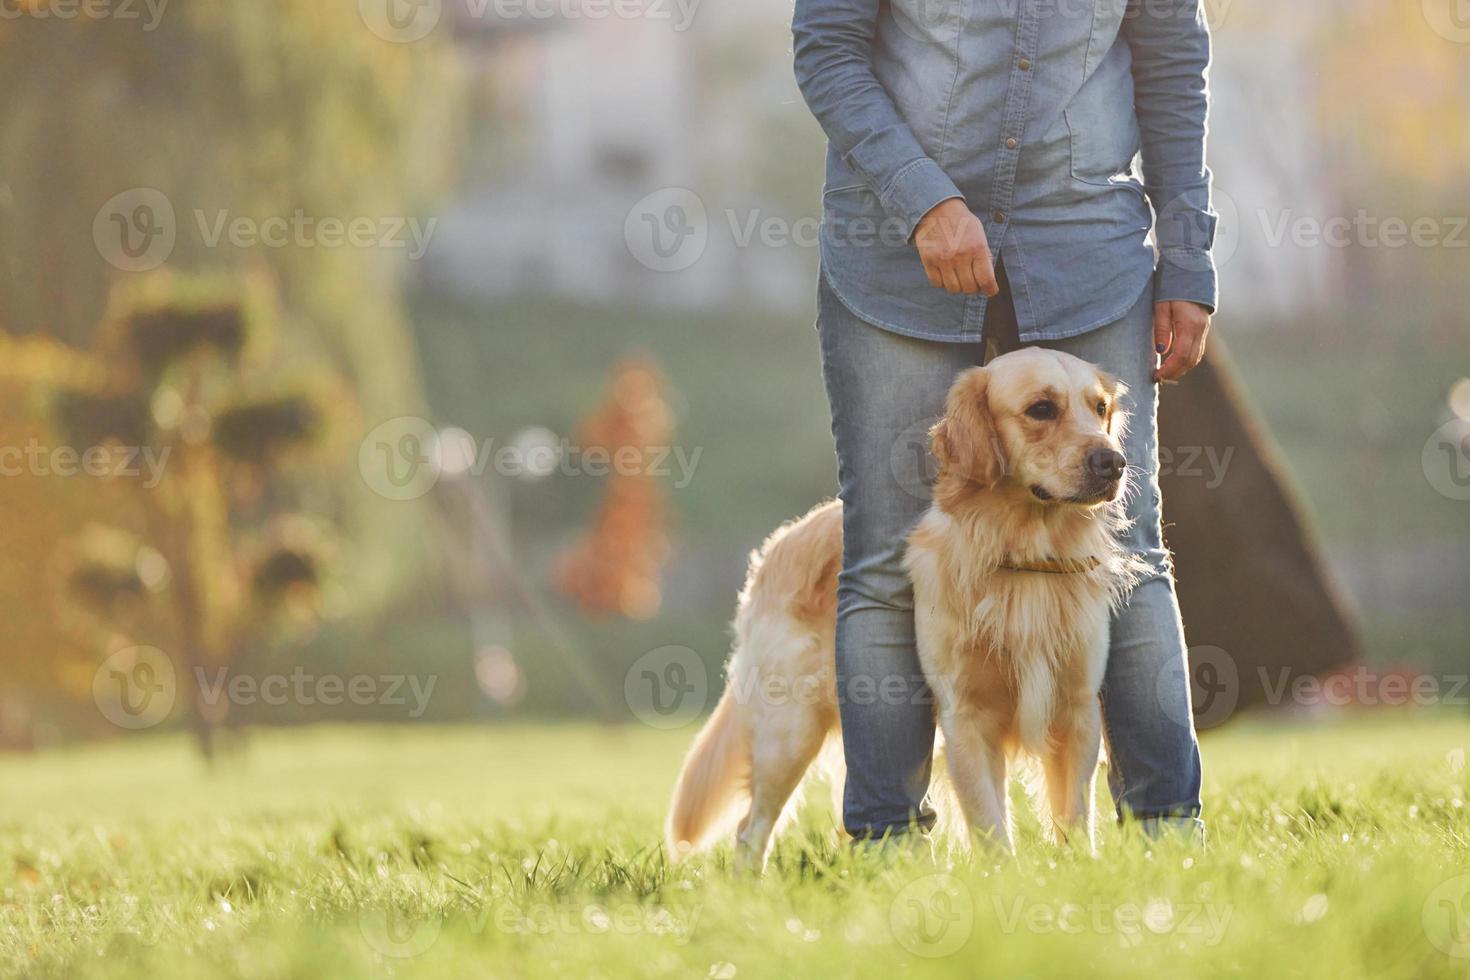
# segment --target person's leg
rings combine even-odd
[[[1113,324],[1074,338],[1043,343],[1096,364],[1120,378],[1130,387],[1126,402],[1131,421],[1124,447],[1132,480],[1126,507],[1132,522],[1124,544],[1144,559],[1152,572],[1132,592],[1125,607],[1114,616],[1109,659],[1102,694],[1105,730],[1109,752],[1109,783],[1120,816],[1141,820],[1149,832],[1172,826],[1197,834],[1202,832],[1200,795],[1201,765],[1191,712],[1186,646],[1169,557],[1162,538],[1157,435],[1158,386],[1151,380],[1154,363],[1152,331],[1153,290],[1149,287],[1129,314]]]
[[[843,566],[839,576],[836,639],[836,674],[846,766],[843,807],[843,825],[854,838],[871,839],[932,825],[934,815],[925,803],[934,743],[933,705],[916,652],[912,590],[901,562],[906,534],[928,506],[930,474],[927,428],[941,414],[947,391],[958,372],[979,362],[980,346],[915,340],[871,326],[850,312],[823,281],[819,288],[818,331],[839,469],[839,496],[844,506]]]

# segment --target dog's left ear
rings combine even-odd
[[[1123,405],[1123,400],[1130,390],[1127,384],[1107,372],[1099,372],[1102,385],[1109,395],[1109,406],[1106,430],[1121,439],[1127,428],[1129,417]]]
[[[945,498],[977,485],[986,490],[996,485],[1003,475],[1005,462],[1002,455],[998,434],[988,403],[989,370],[983,366],[967,370],[958,376],[948,395],[945,415],[930,430],[931,450],[942,466],[934,495],[943,507]]]

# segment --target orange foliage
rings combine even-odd
[[[584,455],[595,450],[611,460],[606,492],[592,526],[560,557],[553,572],[554,584],[586,612],[646,619],[656,614],[661,604],[660,573],[669,552],[665,492],[653,473],[655,458],[670,446],[673,424],[664,394],[664,382],[656,367],[645,358],[629,358],[616,365],[605,401],[581,424],[576,437]]]

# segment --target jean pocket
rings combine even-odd
[[[1113,185],[1120,182],[1118,178],[1131,176],[1132,164],[1140,148],[1140,132],[1136,116],[1132,111],[1112,116],[1086,114],[1073,107],[1063,111],[1070,137],[1071,172],[1074,179],[1088,184]]]

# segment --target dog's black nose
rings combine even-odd
[[[1093,475],[1110,479],[1119,479],[1126,470],[1126,459],[1123,454],[1110,448],[1104,448],[1091,451],[1086,458],[1087,469]]]

